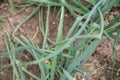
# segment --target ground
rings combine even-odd
[[[112,49],[111,44],[107,38],[105,37],[103,37],[102,41],[101,39],[101,44],[99,45],[94,53],[88,62],[88,63],[85,64],[82,69],[84,70],[88,70],[90,71],[88,75],[89,75],[92,80],[110,80],[111,71],[112,69]],[[26,8],[24,12],[17,14],[11,9],[7,3],[2,3],[2,5],[0,5],[0,15],[2,15],[4,19],[4,21],[0,23],[0,52],[4,52],[6,50],[5,46],[4,37],[4,31],[7,31],[12,38],[12,33],[14,29],[15,29],[17,24],[22,21],[25,17],[29,15],[30,13],[34,8],[33,6],[31,7]],[[34,43],[40,46],[41,44],[42,46],[42,41],[43,37],[38,26],[38,17],[39,16],[35,15],[31,18],[18,30],[17,35],[19,38],[21,34],[28,38],[29,40],[29,36],[31,37]],[[1,65],[2,65],[0,69],[0,80],[12,80],[12,68],[10,64],[10,61],[7,57],[3,59],[1,57],[0,61]],[[51,9],[51,10],[50,23],[49,21],[50,27],[49,34],[48,36],[52,38],[54,40],[56,36],[57,28],[58,23],[59,19],[57,19],[54,17],[55,15],[51,13],[55,10]],[[119,41],[116,47],[117,51],[117,57],[114,70],[114,76],[112,77],[116,78],[120,76],[120,70],[119,72],[120,66],[120,43]],[[65,26],[63,32],[64,32],[64,36],[66,35],[70,27],[67,27],[72,25],[74,21],[74,18],[70,15],[68,11],[66,10],[65,14],[65,18],[64,25]],[[119,14],[120,12],[119,8],[113,8],[110,13],[106,17],[105,25],[107,25],[114,17],[115,16]],[[25,52],[23,56],[23,54],[19,55],[22,60],[24,61],[28,61],[33,60],[33,58]],[[37,69],[38,66],[30,66],[29,69],[33,73],[37,75],[39,75],[40,74],[38,70]],[[81,78],[80,74],[79,74],[77,79],[80,80],[79,77]],[[27,76],[26,80],[27,80],[30,78],[27,74],[26,76]],[[18,1],[16,0],[15,0],[16,2]],[[43,13],[46,14],[46,12]],[[37,34],[36,36],[34,35]],[[43,16],[45,17],[45,15]],[[43,19],[45,20],[45,18]]]

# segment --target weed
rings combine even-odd
[[[7,50],[5,54],[9,56],[13,69],[13,75],[17,77],[15,78],[18,80],[25,80],[25,73],[29,75],[33,78],[37,80],[54,80],[56,76],[61,80],[66,80],[67,77],[70,80],[75,80],[75,75],[77,72],[84,73],[84,71],[79,71],[83,65],[87,62],[95,50],[96,48],[100,43],[102,39],[103,34],[109,38],[113,46],[113,57],[114,55],[113,63],[113,67],[114,69],[115,57],[114,53],[116,52],[115,45],[116,43],[119,39],[119,31],[117,35],[113,36],[112,33],[115,32],[120,29],[119,24],[118,25],[114,25],[115,22],[119,19],[119,15],[108,25],[104,29],[104,18],[105,12],[110,10],[113,6],[117,4],[120,0],[97,0],[97,1],[93,0],[89,0],[89,3],[92,3],[94,1],[94,3],[91,10],[86,6],[82,4],[81,4],[80,0],[71,0],[71,4],[66,0],[29,0],[27,1],[23,4],[18,5],[18,4],[14,5],[11,0],[8,0],[13,10],[16,11],[14,6],[24,8],[28,6],[35,5],[37,6],[24,20],[17,25],[13,33],[13,38],[18,42],[14,44],[19,44],[22,46],[15,47],[8,34],[6,35],[5,39]],[[16,33],[20,27],[38,11],[39,11],[39,26],[43,36],[43,43],[42,47],[37,47],[39,46],[34,45],[34,43],[28,40],[25,36],[21,35],[21,39],[16,36]],[[50,10],[52,6],[56,7],[60,7],[60,20],[58,26],[58,30],[56,40],[54,41],[48,37],[49,26],[49,22]],[[64,17],[65,9],[66,9],[71,13],[75,20],[75,21],[69,31],[65,38],[63,38],[63,29]],[[34,61],[26,62],[22,62],[14,56],[20,52],[18,51],[25,51],[23,50],[27,50],[31,56],[35,59]],[[31,65],[38,65],[39,67],[40,75],[42,76],[37,76],[33,74],[25,68],[24,67]],[[46,21],[43,20],[43,11],[44,11],[43,7],[47,7],[47,10]],[[74,41],[77,39],[78,40],[78,44],[74,45]],[[86,73],[87,78],[85,79],[89,80],[88,76]],[[78,14],[82,14],[84,16],[79,16]],[[112,38],[115,39],[115,42],[112,41]],[[45,61],[49,61],[47,65]],[[52,44],[47,44],[50,42]]]

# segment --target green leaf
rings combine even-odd
[[[119,77],[114,80],[120,80],[120,77]]]
[[[63,72],[68,79],[71,80],[77,80],[75,78],[70,75],[67,71],[63,69]]]

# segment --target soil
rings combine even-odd
[[[112,69],[112,49],[111,44],[107,38],[103,36],[103,40],[102,40],[100,45],[99,45],[94,53],[88,62],[88,63],[85,64],[82,69],[88,71],[89,71],[88,74],[92,80],[110,80],[111,77],[110,77]],[[4,31],[7,31],[12,38],[12,35],[13,31],[20,22],[27,16],[31,13],[34,8],[34,6],[29,7],[24,10],[24,12],[17,14],[11,9],[7,3],[2,3],[0,6],[0,15],[2,15],[4,19],[4,21],[2,22],[0,22],[0,52],[4,52],[5,50],[4,34]],[[26,38],[30,40],[29,36],[30,37],[32,38],[34,37],[33,42],[38,45],[42,45],[43,37],[41,32],[40,31],[38,23],[38,13],[35,14],[37,15],[35,15],[31,18],[18,30],[16,35],[20,38],[21,34],[25,36]],[[13,80],[13,74],[12,76],[13,71],[10,60],[9,58],[5,57],[4,58],[0,57],[0,62],[2,66],[1,65],[0,72],[0,80]],[[48,35],[53,41],[56,37],[57,33],[57,26],[59,21],[60,20],[55,18],[57,11],[53,14],[54,10],[55,9],[51,9],[50,17],[49,21],[49,35]],[[70,27],[67,26],[72,26],[73,22],[74,22],[74,18],[70,15],[68,11],[66,9],[65,14],[64,27],[63,31],[64,35],[65,36],[70,28]],[[120,71],[118,71],[120,68],[120,42],[118,42],[117,46],[116,44],[117,53],[117,57],[114,70],[114,74],[113,78],[116,79],[114,78],[120,77]],[[120,10],[116,8],[113,8],[106,18],[105,21],[105,25],[109,24],[109,20],[110,22],[114,17],[120,13]],[[30,55],[26,53],[29,53],[27,52],[25,50],[23,55],[21,51],[21,55],[20,53],[19,58],[20,59],[23,61],[31,61],[35,59]],[[28,70],[36,75],[40,75],[38,68],[39,67],[35,65],[33,66],[28,67]],[[84,80],[84,77],[82,76],[83,79],[81,79],[79,79],[79,77],[81,78],[81,75],[80,73],[77,78],[78,80],[79,80]],[[29,75],[25,74],[26,76],[26,80],[30,80],[31,76],[30,78]],[[47,9],[45,13],[44,11],[44,21],[45,19],[46,15]],[[13,0],[16,2],[17,4],[17,0]],[[35,37],[33,36],[37,33],[37,34]],[[5,66],[4,67],[4,68],[1,67]]]

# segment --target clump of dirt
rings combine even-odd
[[[111,44],[107,38],[105,37],[103,37],[103,39],[101,43],[97,48],[95,52],[92,56],[88,62],[88,63],[83,66],[83,70],[88,71],[88,73],[91,79],[94,80],[110,80],[111,78],[111,77],[115,79],[116,78],[120,76],[120,72],[118,70],[120,67],[120,60],[119,60],[120,58],[117,58],[115,61],[115,67],[113,71],[114,72],[112,77],[112,75],[111,71],[112,73],[113,64],[113,60],[112,56],[113,56],[112,52],[112,48]],[[120,55],[120,52],[118,50],[117,48],[117,50],[118,54],[116,55]],[[120,45],[119,44],[115,47],[120,48]]]
[[[3,16],[4,20],[5,21],[1,23],[1,27],[0,32],[1,32],[0,37],[0,47],[4,47],[5,46],[3,37],[4,35],[4,31],[7,31],[11,37],[13,36],[11,36],[13,32],[17,25],[31,13],[34,8],[35,7],[30,7],[26,8],[24,12],[17,14],[8,6],[5,7],[8,8],[4,10],[4,8],[0,14]],[[33,37],[34,36],[37,31],[38,33],[37,32],[37,37],[35,37],[33,41],[37,44],[40,45],[41,45],[42,40],[42,36],[38,28],[39,28],[38,23],[38,16],[36,15],[34,16],[28,20],[28,21],[23,24],[24,25],[19,28],[16,34],[19,38],[21,35],[25,35],[23,36],[27,37],[28,41],[29,40],[31,39],[27,36],[30,36],[32,39]]]
[[[110,21],[114,19],[114,17],[120,14],[120,11],[118,7],[113,7],[109,13],[108,12],[105,18],[105,26],[109,24]],[[118,22],[120,22],[119,20]]]

